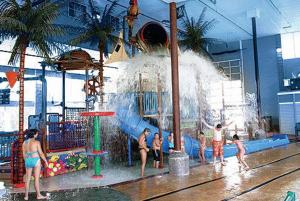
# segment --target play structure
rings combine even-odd
[[[132,138],[137,140],[139,136],[142,132],[144,128],[150,128],[151,132],[147,140],[147,144],[150,148],[152,145],[152,140],[154,136],[154,133],[159,132],[159,129],[143,119],[143,117],[136,113],[128,110],[128,108],[119,108],[117,112],[117,116],[121,124],[120,125],[121,130]],[[250,141],[243,142],[246,147],[246,152],[251,153],[266,149],[269,149],[274,147],[281,146],[289,144],[289,140],[287,135],[279,134],[274,136],[270,139],[266,139]],[[200,146],[198,140],[189,136],[188,134],[183,134],[185,151],[191,158],[198,158],[198,153]],[[236,156],[237,150],[235,145],[224,145],[224,157]],[[162,134],[164,139],[162,147],[164,152],[168,154],[168,143],[167,138],[169,134],[169,131],[163,131]],[[207,158],[212,158],[212,147],[207,147],[205,154]]]
[[[101,157],[109,153],[101,149],[101,116],[113,116],[115,112],[97,112],[91,111],[95,102],[95,97],[100,97],[100,105],[103,105],[104,88],[103,63],[102,56],[99,61],[95,61],[87,52],[80,49],[76,49],[60,55],[56,60],[55,65],[57,71],[61,72],[62,80],[62,101],[60,105],[62,109],[61,113],[47,113],[47,84],[45,76],[47,63],[41,62],[42,74],[37,77],[25,78],[25,81],[33,80],[42,82],[41,104],[41,113],[28,116],[29,128],[38,128],[42,135],[41,139],[43,150],[46,155],[49,165],[49,167],[43,171],[43,176],[54,176],[84,169],[88,167],[88,157],[94,157],[94,178],[101,178]],[[139,85],[139,90],[135,91],[128,91],[124,94],[114,94],[121,97],[120,104],[124,99],[131,100],[130,106],[127,104],[113,105],[116,109],[116,117],[119,122],[119,127],[122,132],[128,136],[128,166],[132,165],[132,158],[131,139],[137,140],[139,136],[145,128],[150,128],[151,134],[147,140],[147,145],[152,148],[152,141],[155,133],[159,133],[163,139],[162,151],[168,154],[168,142],[167,137],[172,129],[171,126],[164,131],[162,128],[162,117],[168,118],[172,119],[172,114],[165,114],[162,109],[166,107],[166,92],[162,88],[159,77],[154,90],[149,90],[148,86],[144,86],[141,77],[145,75],[140,74],[140,80],[136,80]],[[130,2],[130,9],[127,17],[127,21],[129,26],[129,35],[130,43],[133,48],[137,48],[145,52],[150,52],[159,47],[167,48],[169,44],[168,34],[161,24],[154,22],[148,22],[139,30],[135,36],[132,36],[132,30],[134,21],[138,14],[137,0],[134,0]],[[66,93],[65,89],[66,81],[66,72],[73,70],[85,70],[85,84],[83,87],[86,95],[85,100],[85,107],[66,107]],[[288,144],[289,141],[286,135],[277,135],[271,139],[267,139],[245,142],[247,154],[265,149]],[[22,164],[19,160],[23,160],[19,149],[20,145],[18,142],[14,142],[11,149],[7,149],[6,153],[12,151],[11,158],[12,179],[14,184],[20,182],[24,173]],[[192,137],[187,133],[183,132],[185,152],[192,158],[197,158],[200,147],[198,140]],[[235,145],[224,145],[224,157],[234,156],[237,152]],[[12,86],[16,81],[17,74],[12,72],[7,74],[7,78],[0,81],[8,81]],[[93,136],[94,141],[93,146],[93,150],[89,152],[89,142]],[[212,155],[212,149],[208,147],[205,154],[210,159]],[[93,133],[89,122],[88,117],[93,117]],[[98,75],[89,75],[89,70],[99,71]],[[196,122],[200,120],[196,117],[192,116],[192,120]],[[15,141],[17,135],[18,134],[14,133],[15,137],[9,140]],[[120,47],[117,46],[115,51],[119,51]],[[196,123],[192,129],[196,129]]]
[[[44,176],[53,176],[70,172],[81,170],[88,167],[87,150],[90,138],[89,127],[87,118],[79,116],[81,112],[86,112],[90,110],[91,100],[94,95],[99,95],[102,93],[101,88],[104,78],[100,76],[90,76],[87,71],[102,68],[100,63],[92,59],[88,53],[80,49],[76,49],[59,56],[55,65],[56,69],[62,72],[62,101],[59,105],[62,109],[62,113],[51,113],[47,112],[47,82],[45,78],[46,72],[45,68],[48,64],[44,62],[41,63],[42,69],[42,75],[35,77],[25,77],[25,81],[42,81],[42,93],[36,95],[41,97],[37,98],[41,103],[40,113],[28,116],[28,128],[37,128],[40,132],[42,148],[50,165],[42,171]],[[86,93],[85,107],[66,107],[66,100],[65,90],[66,80],[66,72],[69,70],[86,70],[84,90]],[[11,161],[11,179],[14,184],[22,183],[21,175],[25,172],[23,168],[18,168],[19,154],[19,144],[16,140],[19,132],[11,132],[9,133],[1,132],[1,160],[6,161]],[[17,81],[17,73],[9,72],[7,78],[1,78],[1,82],[8,81],[11,86]],[[100,160],[97,166],[97,171],[96,175],[100,176]],[[97,156],[95,161],[98,161]],[[12,146],[10,144],[14,142]]]
[[[113,116],[114,114],[114,112],[110,112],[106,111],[107,112],[82,112],[80,115],[82,116],[93,117],[94,131],[94,141],[93,150],[94,151],[85,153],[89,156],[93,156],[94,158],[94,167],[95,173],[93,176],[93,178],[101,178],[104,176],[102,175],[101,174],[100,157],[108,153],[109,152],[101,150],[101,121],[100,117],[103,116]]]

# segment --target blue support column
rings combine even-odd
[[[42,112],[42,98],[43,100],[42,95],[42,82],[41,84],[38,80],[36,83],[36,88],[35,92],[36,90],[35,105],[35,113],[36,115],[40,115]]]
[[[46,65],[43,61],[41,64],[42,68],[42,79],[41,77],[42,85],[42,115],[41,117],[42,121],[44,127],[46,123],[47,104],[47,84],[45,76],[45,71],[46,73],[45,69]]]
[[[128,141],[127,139],[128,149],[128,166],[132,166],[132,150],[131,152],[132,148],[131,142],[131,138],[128,134]]]
[[[65,101],[66,103],[65,95],[65,91],[66,81],[65,83],[66,79],[66,72],[64,71],[62,71],[62,104],[61,102],[62,109],[62,113],[63,123],[65,120],[65,115],[66,117],[65,112]]]

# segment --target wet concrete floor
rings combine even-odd
[[[192,168],[189,176],[175,177],[169,174],[149,178],[135,182],[131,182],[126,184],[116,185],[113,188],[126,194],[133,200],[188,200],[203,201],[226,200],[258,200],[283,201],[288,191],[292,191],[296,193],[298,199],[300,199],[300,143],[294,143],[285,147],[281,147],[251,154],[246,157],[246,161],[252,170],[246,171],[241,168],[234,157],[228,159],[227,166],[224,167],[219,164],[215,166],[211,165],[200,166]]]

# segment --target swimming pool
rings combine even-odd
[[[56,201],[130,201],[131,199],[123,193],[117,191],[110,188],[104,188],[101,187],[97,188],[77,189],[67,190],[57,191],[48,193],[49,199],[47,200]],[[24,200],[24,194],[18,193],[20,194],[11,194],[6,198],[0,200],[13,200],[15,201]],[[32,201],[36,200],[36,193],[30,193],[29,196],[29,200]],[[43,193],[44,196],[47,193]]]

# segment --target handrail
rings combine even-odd
[[[18,134],[17,132],[7,132],[9,133],[4,133],[0,134],[0,161],[9,161],[11,156],[12,143],[17,140]]]

